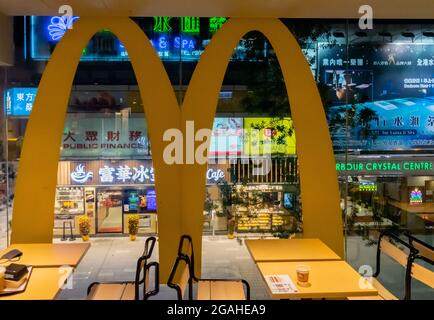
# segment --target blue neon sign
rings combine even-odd
[[[6,90],[5,95],[5,111],[7,116],[29,116],[32,109],[34,101],[36,96],[37,88],[11,88]]]
[[[50,22],[46,28],[48,41],[57,42],[61,39],[67,30],[72,27],[73,23],[80,17],[77,16],[55,16],[51,17]]]

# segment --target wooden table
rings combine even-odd
[[[378,293],[375,288],[364,288],[358,285],[361,277],[349,264],[342,260],[340,261],[316,261],[294,262],[261,262],[257,264],[260,272],[264,280],[266,275],[281,275],[285,274],[289,276],[298,289],[298,292],[273,294],[267,284],[266,285],[270,294],[273,299],[308,298],[343,298],[355,296],[376,296]],[[309,286],[304,287],[297,284],[296,267],[301,264],[306,265],[310,267],[309,280]]]
[[[0,296],[0,300],[51,300],[55,299],[59,293],[62,286],[65,282],[72,272],[72,267],[68,268],[48,267],[44,267],[42,268],[33,268],[30,278],[25,291],[24,292],[11,295]]]
[[[29,265],[35,268],[46,267],[57,267],[65,265],[76,267],[90,247],[90,243],[64,244],[59,244],[46,243],[42,244],[13,244],[6,249],[0,252],[0,256],[13,249],[17,249],[23,252],[20,260],[15,263]]]
[[[304,239],[284,239],[250,240],[245,240],[245,243],[255,263],[271,261],[275,262],[294,261],[305,261],[328,260],[342,260],[339,256],[319,239]]]

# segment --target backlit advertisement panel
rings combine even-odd
[[[350,122],[350,135],[348,145],[350,149],[369,150],[394,150],[423,149],[425,150],[434,149],[434,97],[426,98],[405,98],[379,101],[357,104],[354,107],[355,115],[354,119]],[[337,106],[329,108],[328,114],[330,127],[333,143],[335,150],[345,150],[347,144],[346,139],[345,118],[346,108],[353,108],[349,105],[347,106]]]
[[[291,118],[288,117],[284,118],[244,118],[244,155],[253,156],[257,156],[275,154],[296,154],[296,143],[292,120]]]
[[[241,155],[243,150],[243,118],[215,118],[214,120],[211,139],[209,153],[210,156],[234,156]]]

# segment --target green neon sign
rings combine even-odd
[[[200,31],[200,21],[199,17],[181,17],[181,32],[186,33],[199,33]]]
[[[402,171],[416,171],[427,170],[425,171],[433,170],[433,163],[425,161],[415,161],[393,162],[394,161],[386,162],[376,162],[355,162],[341,163],[343,162],[336,163],[336,170],[339,171]]]
[[[158,16],[154,17],[154,26],[153,31],[156,32],[168,32],[172,30],[170,23],[171,17],[163,16]]]
[[[211,17],[209,20],[209,31],[212,33],[214,33],[221,28],[223,24],[227,21],[227,18],[223,17]]]

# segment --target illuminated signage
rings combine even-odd
[[[244,154],[249,155],[285,154],[296,154],[296,149],[295,134],[293,130],[292,122],[292,118],[244,118]]]
[[[336,163],[336,170],[341,172],[350,171],[356,171],[354,172],[363,171],[429,171],[433,170],[433,163],[429,161],[395,161],[379,162],[371,161],[369,162],[347,162],[349,163],[340,162]]]
[[[154,32],[159,32],[163,33],[171,31],[172,29],[170,25],[170,21],[171,17],[164,16],[157,16],[155,17],[154,18],[154,26],[153,28]]]
[[[215,170],[216,169],[208,169],[207,172],[206,176],[208,181],[217,182],[224,180],[225,176],[225,174],[223,170],[219,169]]]
[[[11,116],[29,116],[32,109],[34,101],[36,96],[37,88],[11,88],[6,90],[5,95],[5,111],[6,115]]]
[[[209,156],[237,156],[242,154],[243,146],[243,118],[215,118],[214,120],[209,150]]]
[[[212,34],[213,33],[220,29],[222,26],[227,20],[227,18],[223,17],[211,17],[209,20],[209,30]]]
[[[89,161],[63,161],[59,162],[59,185],[138,185],[149,184],[153,185],[155,182],[155,175],[153,166],[151,160],[118,160],[114,161],[100,160],[93,160]],[[216,184],[226,180],[226,173],[230,165],[218,164],[210,164],[206,173],[206,178],[207,184]]]
[[[200,31],[200,21],[199,17],[181,17],[181,32],[186,33],[199,33]]]
[[[376,192],[377,190],[377,184],[375,182],[365,181],[361,181],[359,185],[359,191],[364,192]]]
[[[140,18],[145,30],[150,30],[147,35],[160,58],[165,61],[177,61],[181,58],[185,61],[194,61],[198,60],[210,38],[225,22],[227,19],[223,17],[214,17],[209,19],[209,33],[201,35],[200,24],[201,21],[199,17],[183,17],[179,18],[163,16],[155,16],[152,21],[145,18]],[[80,17],[76,16],[31,16],[30,49],[30,55],[32,59],[39,60],[48,60],[52,52],[54,47],[68,29]],[[80,59],[82,61],[128,61],[129,57],[128,53],[121,41],[107,29],[103,29],[92,37],[84,50]],[[234,52],[234,59],[240,60],[244,59],[246,48],[242,44],[237,46]]]
[[[411,205],[415,205],[420,204],[423,202],[422,197],[422,192],[417,188],[416,188],[410,192],[410,194],[409,201]]]
[[[61,157],[65,158],[86,157],[109,157],[113,158],[140,157],[149,155],[149,142],[147,132],[147,125],[142,115],[125,117],[121,116],[106,115],[101,113],[88,114],[82,113],[72,113],[67,115],[62,143]]]
[[[66,16],[55,16],[51,17],[50,22],[47,27],[47,31],[50,42],[51,41],[57,42],[58,41],[62,38],[64,34],[72,25],[79,17],[75,16],[68,16],[64,15]]]
[[[89,171],[90,172],[86,172],[85,170],[85,166],[83,164],[79,164],[71,174],[71,180],[73,180],[75,182],[80,184],[85,183],[90,179],[93,177],[93,173]]]

